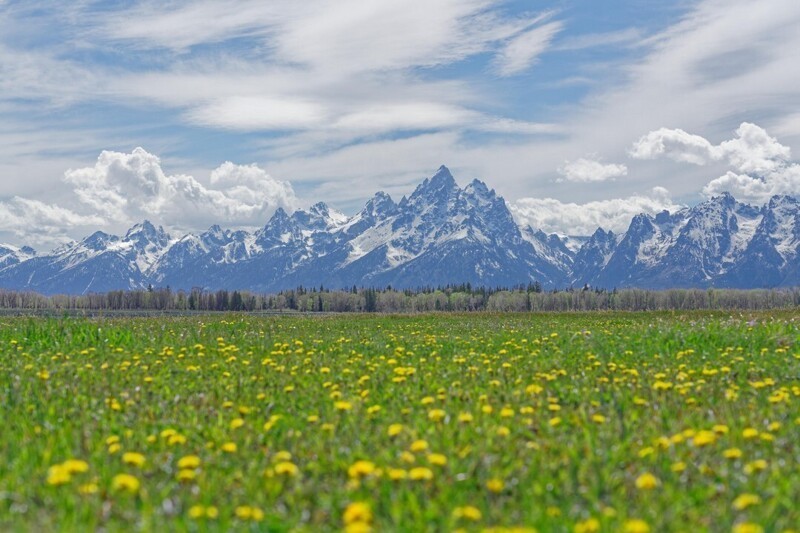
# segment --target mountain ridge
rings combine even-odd
[[[791,196],[776,196],[760,208],[739,202],[728,192],[678,212],[635,215],[624,233],[616,234],[599,227],[591,236],[566,239],[516,222],[503,198],[477,178],[462,188],[444,165],[397,203],[383,191],[375,194],[356,215],[348,216],[320,202],[290,214],[280,207],[258,231],[233,230],[214,225],[204,232],[191,233],[175,238],[146,220],[133,226],[121,237],[99,231],[41,256],[30,248],[0,245],[0,288],[72,294],[166,286],[176,289],[231,289],[272,292],[304,285],[337,288],[360,286],[407,288],[466,283],[476,286],[510,286],[538,282],[545,290],[575,286],[665,288],[708,287],[752,288],[790,286],[800,283],[800,202]]]

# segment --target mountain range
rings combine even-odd
[[[568,238],[517,224],[503,199],[477,179],[461,189],[444,166],[398,202],[383,192],[376,193],[355,216],[347,216],[321,203],[290,214],[279,208],[265,226],[254,232],[228,230],[215,225],[204,232],[175,238],[146,220],[132,227],[122,238],[99,231],[40,256],[31,248],[0,245],[0,288],[71,294],[155,287],[221,289],[273,292],[298,286],[338,288],[357,286],[412,288],[464,283],[492,287],[537,283],[546,289],[576,286],[651,288],[704,287],[753,288],[800,285],[800,202],[791,196],[775,196],[764,206],[747,205],[726,194],[678,211],[636,215],[623,235],[599,228],[590,237]]]

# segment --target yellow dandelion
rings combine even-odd
[[[123,463],[131,466],[140,467],[144,465],[146,461],[144,454],[133,452],[127,452],[122,455],[122,459]]]
[[[768,466],[768,462],[763,459],[758,459],[747,464],[744,468],[745,473],[750,474],[761,471],[765,470]]]
[[[284,462],[291,461],[293,456],[290,451],[282,450],[275,453],[273,457],[273,462],[277,463],[280,462]]]
[[[732,533],[763,533],[764,529],[760,525],[753,523],[749,523],[748,522],[736,524],[733,528]]]
[[[498,478],[492,478],[486,482],[486,488],[490,491],[494,493],[499,493],[505,488],[505,484],[503,480]]]
[[[227,453],[233,453],[237,452],[238,448],[236,443],[230,442],[226,442],[221,446],[221,450]]]
[[[737,459],[742,457],[743,453],[741,449],[737,448],[729,448],[722,452],[724,458],[729,459]]]
[[[433,479],[433,472],[429,468],[423,467],[416,467],[409,470],[408,477],[412,480],[429,480]]]
[[[75,474],[88,472],[89,466],[87,462],[82,460],[76,459],[70,459],[63,462],[61,466],[70,474]]]
[[[428,412],[428,417],[430,421],[437,422],[442,421],[446,416],[446,412],[441,409],[433,409]]]
[[[194,469],[199,467],[201,463],[201,459],[196,455],[189,455],[181,458],[177,463],[178,469]]]
[[[761,503],[761,498],[757,495],[748,493],[744,493],[739,496],[734,500],[732,505],[734,509],[739,510],[743,510],[754,505]]]
[[[187,440],[185,436],[181,434],[176,433],[171,435],[167,439],[167,444],[171,446],[182,444],[185,444]]]
[[[299,468],[293,463],[289,461],[278,462],[274,467],[275,474],[289,477],[296,477],[299,473]]]
[[[758,437],[759,433],[757,429],[750,427],[745,429],[744,429],[742,433],[742,437],[746,439],[752,439]]]
[[[78,486],[78,492],[83,495],[89,495],[97,493],[99,489],[98,485],[95,483],[86,483]]]
[[[68,483],[71,481],[71,477],[70,472],[61,464],[52,466],[48,469],[48,473],[46,481],[48,485],[55,486],[63,485]]]
[[[405,469],[397,468],[390,468],[387,470],[387,474],[390,480],[397,481],[401,480],[406,479],[408,475]]]
[[[678,473],[683,472],[687,467],[686,463],[681,461],[680,461],[673,463],[671,466],[671,471]]]
[[[387,428],[387,433],[389,437],[394,437],[398,435],[402,432],[404,428],[403,424],[392,424]]]
[[[629,519],[624,523],[623,528],[624,533],[649,533],[650,529],[649,525],[644,521],[640,519]]]
[[[372,522],[373,518],[372,512],[370,507],[367,503],[361,502],[353,502],[348,505],[343,514],[343,520],[346,526],[357,523],[368,524]]]
[[[112,490],[119,492],[127,492],[133,494],[138,493],[140,486],[140,481],[135,476],[128,474],[117,474],[112,480],[111,486]]]
[[[473,506],[468,505],[466,506],[458,507],[454,509],[452,513],[452,517],[457,520],[462,519],[473,521],[477,521],[481,520],[482,516],[481,512],[478,508]]]
[[[447,459],[445,455],[436,453],[432,453],[427,456],[428,462],[434,465],[439,466],[443,466],[447,464]]]
[[[655,488],[659,485],[659,481],[657,477],[650,473],[643,473],[636,479],[635,484],[638,489],[643,490],[651,490]]]
[[[703,430],[696,433],[692,439],[692,443],[697,447],[701,447],[706,446],[712,444],[716,441],[717,437],[716,433],[712,431]]]
[[[413,452],[419,452],[424,451],[428,449],[428,445],[427,441],[423,440],[417,440],[411,443],[410,450]]]
[[[359,460],[352,464],[348,469],[348,476],[353,479],[359,479],[370,475],[375,473],[376,467],[374,463],[370,461],[363,460]]]
[[[176,479],[181,482],[188,482],[193,480],[196,476],[195,470],[191,469],[180,469],[176,475]]]

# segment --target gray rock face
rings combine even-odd
[[[380,191],[356,215],[349,217],[321,203],[290,214],[279,208],[264,227],[254,232],[226,230],[215,225],[206,231],[174,239],[148,221],[135,225],[122,238],[98,232],[41,256],[28,247],[0,246],[0,288],[76,294],[152,286],[180,289],[233,289],[270,292],[302,285],[341,288],[359,286],[410,288],[468,283],[477,286],[510,286],[539,282],[545,289],[575,286],[664,288],[679,287],[773,287],[800,284],[800,203],[793,197],[777,196],[762,208],[746,205],[725,194],[686,210],[634,216],[626,233],[618,235],[600,228],[590,237],[561,238],[515,222],[503,198],[477,179],[461,189],[445,166],[397,203]]]

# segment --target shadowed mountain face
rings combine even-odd
[[[795,198],[780,196],[759,208],[740,203],[726,194],[680,212],[635,216],[626,232],[619,235],[599,229],[576,249],[557,235],[548,235],[534,228],[517,226],[504,200],[477,179],[460,189],[447,167],[441,167],[433,177],[424,180],[411,195],[397,202],[381,191],[351,218],[321,203],[290,215],[280,208],[264,227],[254,232],[226,230],[214,225],[203,233],[174,238],[147,221],[133,226],[123,238],[99,232],[40,256],[31,249],[0,245],[0,287],[46,293],[80,293],[162,286],[178,289],[232,289],[271,292],[303,285],[336,288],[360,286],[407,288],[467,283],[477,286],[509,286],[539,282],[545,289],[578,286],[663,288],[678,287],[771,287],[799,284],[800,205]]]

